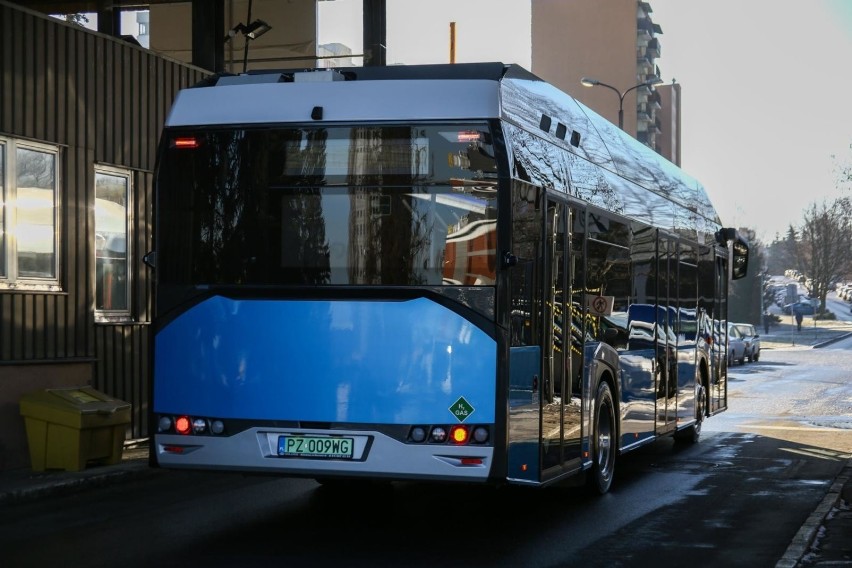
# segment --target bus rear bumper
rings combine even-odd
[[[151,448],[156,454],[157,465],[164,468],[219,470],[304,477],[363,477],[482,482],[489,480],[493,459],[494,447],[484,445],[422,444],[403,443],[377,431],[323,431],[295,429],[252,428],[235,435],[222,437],[167,434],[157,434]],[[346,438],[353,440],[352,457],[297,457],[282,455],[282,436],[299,436],[337,439]]]

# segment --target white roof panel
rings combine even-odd
[[[288,82],[221,86],[185,89],[178,94],[166,124],[167,127],[236,124],[259,124],[301,122],[319,122],[311,118],[314,107],[323,107],[321,122],[419,120],[478,119],[499,117],[499,82],[479,79],[465,80],[412,80],[339,81],[299,83]]]

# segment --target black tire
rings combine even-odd
[[[759,362],[760,352],[759,350],[753,354],[752,359],[753,362]]]
[[[617,447],[616,409],[610,386],[605,382],[601,382],[594,400],[593,429],[591,442],[592,458],[592,465],[588,479],[589,486],[601,494],[605,494],[610,488],[614,476]]]

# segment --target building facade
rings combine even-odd
[[[146,436],[148,373],[148,327],[151,317],[150,272],[141,259],[151,246],[152,177],[159,134],[176,91],[204,78],[206,71],[159,56],[136,45],[70,24],[0,0],[0,225],[0,470],[25,466],[29,463],[25,429],[17,405],[22,396],[42,389],[88,385],[133,404],[129,437]]]

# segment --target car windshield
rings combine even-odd
[[[739,333],[746,337],[753,336],[756,334],[753,326],[749,325],[737,324],[735,327]]]

